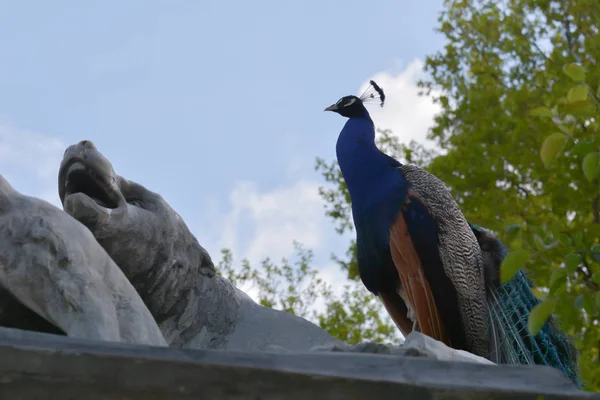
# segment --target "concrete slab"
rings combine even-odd
[[[541,399],[598,399],[598,395],[579,391],[560,372],[549,367],[531,366],[503,366],[441,361],[418,357],[341,353],[255,353],[213,350],[188,350],[73,339],[61,336],[0,327],[0,399],[20,400],[51,399],[126,399],[130,400],[175,399],[314,400],[351,399]]]

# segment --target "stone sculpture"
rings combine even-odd
[[[200,245],[183,220],[159,194],[116,174],[111,164],[90,141],[83,141],[66,149],[59,171],[59,195],[65,211],[89,228],[100,244],[122,270],[138,292],[155,318],[170,346],[258,351],[281,348],[294,351],[307,351],[314,346],[339,342],[319,327],[304,319],[288,313],[260,306],[224,278],[216,274],[213,262],[205,249]]]
[[[166,342],[152,316],[133,287],[118,267],[85,226],[58,208],[45,201],[18,193],[0,174],[0,287],[0,321],[3,325],[54,333],[64,333],[70,337],[166,346]]]

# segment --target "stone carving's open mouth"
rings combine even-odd
[[[81,193],[91,198],[97,204],[102,207],[107,208],[114,209],[118,208],[120,196],[115,192],[113,187],[107,182],[105,178],[97,173],[94,169],[87,166],[81,162],[76,161],[66,167],[66,172],[62,176],[61,188],[63,188],[63,194],[61,197],[62,202],[69,196],[73,194]]]

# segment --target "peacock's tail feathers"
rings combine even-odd
[[[559,330],[552,315],[535,337],[529,331],[527,321],[530,312],[540,301],[531,292],[532,284],[523,271],[518,271],[510,281],[498,287],[489,291],[489,312],[496,345],[496,357],[499,363],[514,364],[531,364],[548,365],[559,369],[580,388],[582,386],[578,376],[577,363],[577,352],[569,339]]]
[[[486,275],[498,277],[492,281],[488,281],[488,307],[490,318],[490,325],[493,347],[490,357],[493,362],[508,364],[528,364],[549,365],[560,370],[579,387],[582,387],[578,374],[577,362],[578,354],[570,339],[560,331],[552,315],[535,336],[529,332],[527,319],[531,311],[541,301],[534,296],[532,291],[533,283],[522,270],[518,271],[511,280],[503,284],[499,284],[499,276],[500,264],[507,253],[507,249],[502,242],[485,229],[472,224],[470,224],[484,252],[484,264],[486,268],[491,268],[494,272]]]

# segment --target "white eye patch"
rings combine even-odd
[[[344,107],[347,107],[353,104],[356,100],[355,98],[351,98],[348,102],[348,103],[345,104]]]

